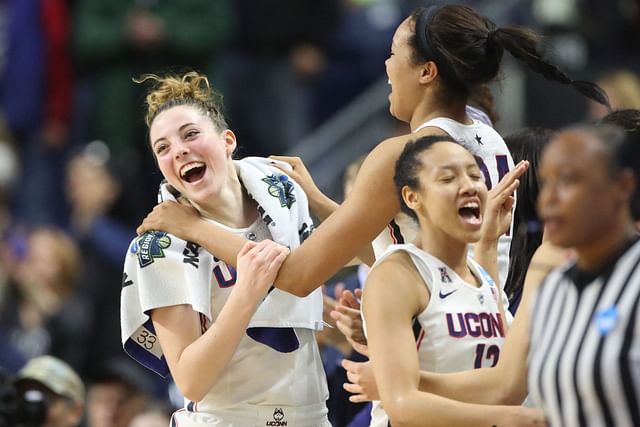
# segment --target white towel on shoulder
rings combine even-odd
[[[205,319],[212,322],[211,305],[212,293],[219,289],[215,274],[236,272],[203,248],[161,231],[154,231],[135,238],[130,245],[125,261],[121,298],[121,334],[123,346],[127,353],[142,364],[164,376],[168,375],[168,368],[148,313],[156,308],[182,304],[188,304]],[[251,197],[257,202],[260,215],[267,225],[274,241],[294,249],[313,231],[313,223],[309,215],[307,198],[299,185],[271,165],[272,161],[264,158],[250,157],[234,162],[239,177]],[[250,322],[249,327],[304,328],[322,330],[322,294],[319,288],[306,297],[301,298],[274,288],[261,303]],[[159,201],[176,200],[165,184],[161,184]]]

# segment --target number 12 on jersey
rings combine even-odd
[[[484,359],[490,360],[491,365],[488,367],[495,367],[499,359],[500,348],[496,345],[492,345],[488,346],[485,344],[478,344],[476,348],[476,352],[474,364],[474,368],[477,369],[484,367],[482,363]]]

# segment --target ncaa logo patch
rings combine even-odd
[[[271,196],[278,198],[281,207],[286,207],[290,209],[296,200],[293,192],[294,186],[286,175],[280,175],[276,177],[276,175],[269,175],[261,180],[269,185],[268,191]]]
[[[614,306],[598,311],[594,316],[594,324],[601,336],[606,336],[614,329],[618,322],[618,310],[616,306]]]
[[[171,244],[171,239],[166,232],[158,231],[150,231],[152,232],[147,232],[141,236],[131,245],[130,250],[131,253],[137,255],[140,267],[143,268],[153,263],[156,258],[165,258],[164,249],[168,248]]]

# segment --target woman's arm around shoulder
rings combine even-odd
[[[340,207],[328,217],[308,239],[298,248],[294,250],[281,269],[276,280],[276,287],[301,296],[308,294],[357,255],[359,250],[373,240],[393,218],[399,210],[399,201],[395,191],[393,179],[395,163],[408,139],[404,136],[388,139],[376,146],[367,157],[358,173],[352,190]]]
[[[407,142],[413,139],[415,135],[405,135],[385,140],[373,149],[364,162],[356,178],[353,189],[342,205],[330,215],[306,241],[292,252],[283,265],[276,279],[275,286],[294,295],[307,296],[356,256],[363,246],[367,245],[377,236],[399,211],[399,201],[393,180],[396,161]],[[235,265],[235,257],[244,243],[244,239],[215,225],[198,218],[195,209],[166,202],[157,206],[138,229],[138,233],[150,229],[161,229],[201,245],[228,264]],[[179,219],[175,220],[169,214]]]

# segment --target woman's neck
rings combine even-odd
[[[225,187],[221,189],[220,194],[211,203],[197,204],[196,207],[204,218],[212,219],[231,228],[245,228],[252,224],[258,216],[257,206],[255,201],[251,198],[245,188],[240,181],[233,165],[231,170]]]
[[[466,100],[451,100],[447,103],[441,103],[433,93],[428,93],[420,104],[416,108],[409,123],[412,131],[414,131],[421,125],[429,120],[440,117],[448,118],[464,124],[472,124],[466,113]]]
[[[581,270],[588,271],[597,271],[609,263],[629,242],[638,237],[638,234],[633,226],[629,224],[625,226],[614,227],[605,233],[598,239],[593,242],[579,246],[575,248],[577,255],[577,265]]]
[[[419,247],[426,252],[439,259],[466,281],[470,283],[474,283],[473,276],[470,271],[467,264],[467,244],[454,239],[450,236],[438,230],[425,230],[421,227]]]

